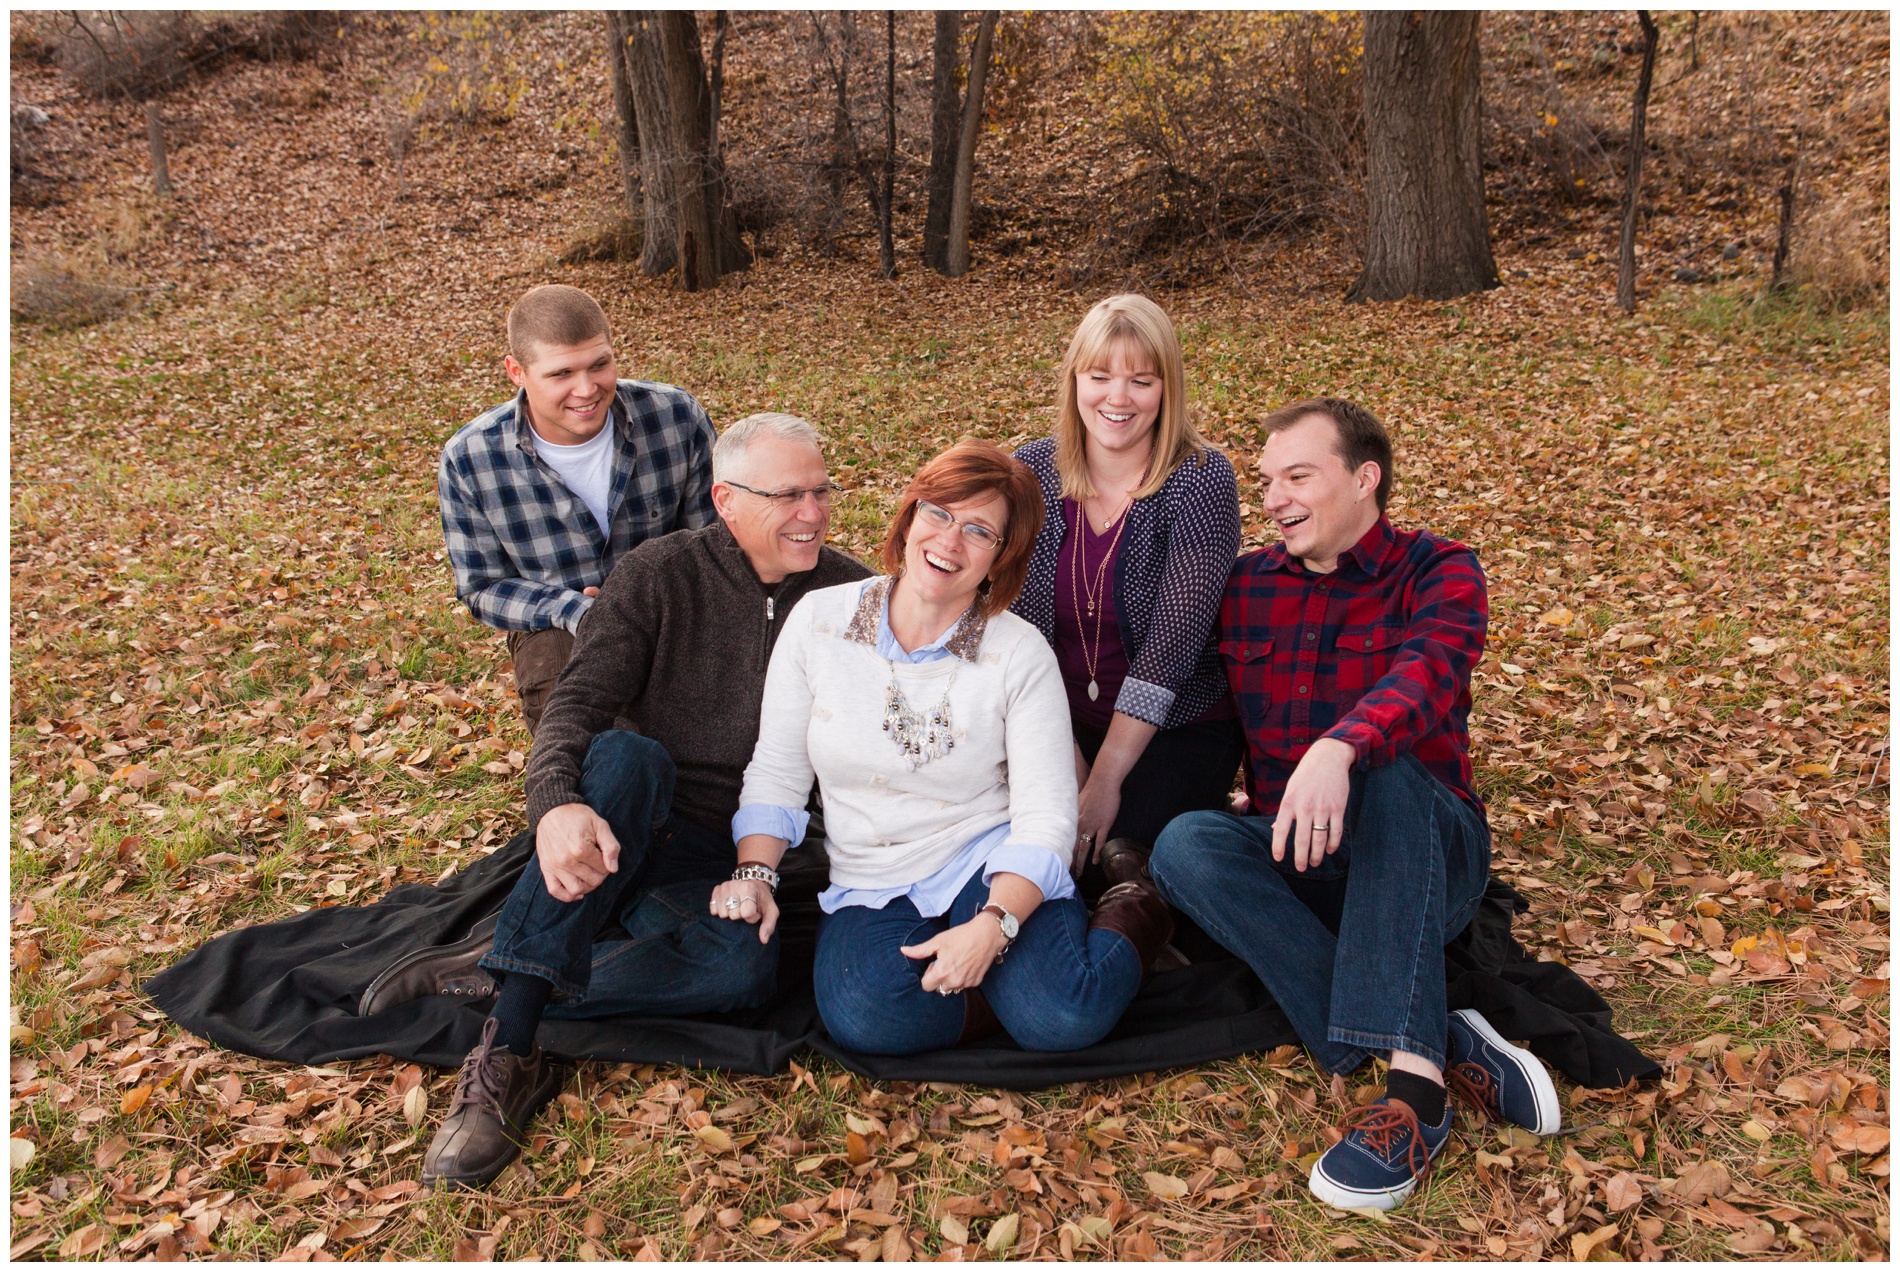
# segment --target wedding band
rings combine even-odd
[[[941,996],[950,996],[954,992],[947,988],[941,987],[935,992]]]
[[[1311,827],[1312,830],[1317,831],[1326,831],[1330,829],[1329,825],[1321,824],[1316,824]]]
[[[737,909],[740,903],[738,898],[728,897],[725,902],[726,909]]]

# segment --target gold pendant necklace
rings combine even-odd
[[[1086,507],[1082,501],[1077,501],[1076,542],[1071,558],[1071,583],[1072,603],[1077,613],[1078,637],[1082,644],[1086,667],[1090,677],[1086,692],[1091,702],[1099,700],[1099,686],[1097,676],[1102,619],[1101,610],[1105,609],[1106,576],[1126,524],[1125,506],[1114,536],[1091,581],[1086,558],[1088,532]],[[1094,638],[1092,642],[1084,625],[1084,603],[1088,615],[1095,619]],[[1078,574],[1084,580],[1078,586]]]

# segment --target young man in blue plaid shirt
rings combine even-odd
[[[572,652],[575,631],[616,561],[633,546],[675,530],[700,528],[713,522],[711,458],[715,432],[703,408],[688,392],[666,384],[618,379],[607,316],[592,296],[574,287],[547,284],[527,292],[508,313],[509,353],[504,364],[518,394],[459,429],[444,448],[437,481],[441,517],[457,595],[480,622],[506,632],[517,688],[532,735],[549,692]]]

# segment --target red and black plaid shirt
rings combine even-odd
[[[1288,778],[1313,741],[1327,736],[1352,744],[1361,767],[1383,766],[1410,752],[1438,779],[1482,813],[1472,785],[1468,727],[1471,673],[1482,653],[1489,618],[1485,578],[1473,551],[1423,530],[1397,531],[1383,514],[1373,528],[1340,558],[1333,574],[1313,574],[1279,544],[1244,556],[1233,567],[1220,612],[1220,651],[1248,738],[1247,791],[1256,813],[1276,810]]]

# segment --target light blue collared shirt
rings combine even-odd
[[[908,897],[923,917],[935,917],[944,913],[980,867],[986,884],[998,872],[1016,873],[1037,886],[1047,901],[1075,895],[1074,883],[1059,857],[1043,848],[1009,842],[1010,823],[1003,823],[972,838],[950,862],[930,876],[911,885],[882,889],[850,889],[832,885],[819,895],[819,904],[826,914],[851,905],[880,909],[896,897]],[[807,811],[769,804],[753,804],[740,808],[731,821],[735,844],[748,834],[767,834],[795,845],[803,840],[811,817]],[[889,661],[920,664],[954,656],[946,646],[961,625],[961,618],[937,639],[913,652],[904,650],[890,627],[888,595],[877,632],[876,652]]]

